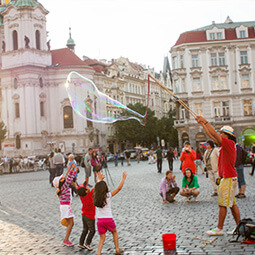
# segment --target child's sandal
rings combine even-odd
[[[115,255],[119,255],[123,253],[125,251],[121,249],[119,249],[118,252],[115,253]]]

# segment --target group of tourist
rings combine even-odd
[[[202,126],[210,140],[207,141],[206,146],[207,150],[202,157],[199,150],[194,151],[191,147],[189,142],[185,142],[184,147],[179,158],[182,161],[181,168],[183,175],[181,191],[175,180],[175,175],[172,174],[172,168],[169,167],[170,170],[166,171],[166,175],[162,180],[160,184],[160,194],[163,200],[163,204],[168,202],[173,203],[178,192],[180,191],[180,195],[185,196],[189,202],[193,196],[196,202],[200,191],[197,176],[198,168],[200,167],[203,175],[204,171],[209,178],[212,185],[213,191],[212,196],[218,196],[218,202],[219,210],[217,227],[205,233],[213,236],[224,235],[223,227],[226,215],[228,206],[231,210],[236,226],[240,220],[240,213],[236,202],[236,198],[245,198],[245,188],[246,186],[244,177],[243,168],[247,153],[236,143],[236,139],[233,128],[229,126],[222,127],[218,132],[209,124],[207,120],[200,116],[195,119]],[[236,194],[237,183],[238,185],[238,194]],[[216,143],[219,147],[218,148],[214,147]],[[203,161],[205,168],[201,165]],[[233,232],[227,233],[232,234]]]

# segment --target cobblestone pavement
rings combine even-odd
[[[112,208],[118,231],[120,247],[124,249],[126,254],[163,254],[162,239],[162,233],[175,233],[177,237],[177,250],[179,255],[191,254],[195,255],[204,254],[240,254],[255,254],[255,245],[247,245],[239,243],[229,243],[230,236],[225,235],[217,238],[216,243],[207,245],[201,249],[202,241],[192,239],[196,237],[213,241],[213,237],[208,237],[204,232],[216,226],[218,213],[217,198],[210,196],[212,190],[209,180],[199,172],[198,177],[201,190],[198,202],[185,203],[185,199],[177,195],[178,202],[171,204],[162,204],[162,200],[159,194],[159,184],[164,175],[157,173],[156,165],[148,165],[147,161],[138,163],[132,162],[130,166],[125,165],[116,167],[109,162],[109,170],[115,185],[108,185],[112,191],[118,184],[122,175],[122,170],[127,170],[128,176],[121,192],[114,197],[112,203]],[[76,246],[71,248],[65,247],[61,244],[65,234],[65,228],[60,225],[59,201],[55,193],[55,189],[50,186],[48,181],[49,171],[39,171],[35,172],[24,173],[0,176],[0,254],[25,254],[94,254],[100,236],[96,233],[91,246],[95,249],[92,252],[81,250]],[[248,175],[252,167],[245,167],[245,175],[247,183],[246,198],[237,200],[242,218],[249,217],[255,219],[255,178]],[[77,245],[82,229],[81,210],[81,203],[79,197],[73,197],[73,210],[75,214],[75,223],[70,240]],[[114,247],[112,237],[108,232],[102,254],[114,254]],[[235,226],[229,208],[224,227],[225,232],[232,230]],[[174,161],[174,171],[178,185],[181,186],[182,175],[179,169],[180,161]],[[84,179],[84,172],[82,168],[78,178],[80,184]],[[168,167],[167,161],[163,161],[163,173]],[[93,184],[93,177],[89,183]]]

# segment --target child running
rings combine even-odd
[[[119,185],[114,191],[110,192],[109,191],[106,183],[103,181],[98,182],[95,186],[93,194],[94,204],[96,207],[97,223],[97,227],[100,237],[99,243],[98,244],[97,255],[101,255],[101,253],[105,239],[105,234],[108,230],[112,233],[116,251],[115,255],[116,254],[120,254],[124,251],[119,248],[118,239],[118,234],[116,229],[116,225],[113,219],[111,208],[111,198],[119,192],[122,188],[124,183],[127,176],[126,170],[125,172],[123,172],[121,181]]]
[[[69,241],[69,237],[71,233],[74,223],[74,215],[72,211],[71,204],[71,190],[70,185],[78,169],[76,162],[74,160],[69,163],[69,164],[67,172],[65,176],[63,175],[54,178],[53,183],[53,184],[57,189],[58,187],[57,194],[60,200],[60,202],[61,224],[67,227],[66,232],[65,239],[64,237],[63,244],[66,246],[70,247],[75,246]]]

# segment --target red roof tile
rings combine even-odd
[[[104,72],[104,70],[107,65],[99,61],[92,59],[89,58],[87,59],[83,62],[87,65],[92,67],[96,72],[100,72],[100,74],[103,70]]]
[[[181,45],[181,44],[190,43],[203,42],[210,41],[206,39],[206,31],[204,30],[202,31],[190,31],[182,33],[179,37],[174,46]],[[225,29],[225,40],[216,40],[218,41],[233,40],[237,40],[236,32],[234,28],[230,28],[232,29]],[[249,27],[248,30],[248,38],[246,39],[255,38],[255,34],[254,29],[253,27]],[[245,40],[245,38],[241,38],[244,40]]]
[[[68,48],[63,48],[61,49],[53,50],[51,51],[52,55],[52,65],[56,66],[75,66],[80,65],[87,66],[87,64],[78,57],[73,51]]]

